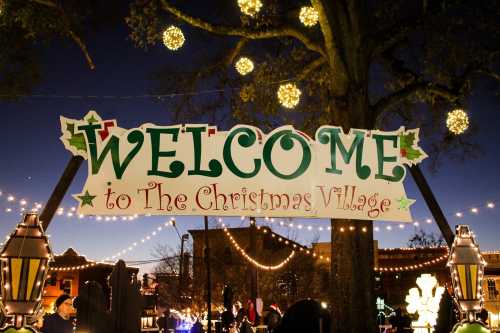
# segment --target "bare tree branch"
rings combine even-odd
[[[393,93],[380,99],[376,102],[372,108],[375,115],[375,119],[379,118],[383,113],[398,104],[420,93],[424,93],[441,97],[450,101],[456,101],[460,96],[460,90],[453,90],[441,85],[429,82],[421,81],[416,81]]]
[[[165,0],[161,0],[161,7],[166,11],[189,24],[200,29],[210,32],[214,34],[232,36],[241,36],[251,40],[258,39],[266,39],[280,37],[292,37],[297,39],[303,43],[308,49],[319,53],[324,56],[326,56],[325,52],[321,46],[317,44],[311,39],[300,31],[293,27],[289,26],[282,26],[278,28],[270,29],[262,31],[254,31],[239,27],[217,26],[186,14],[175,7]]]
[[[248,42],[249,41],[247,38],[243,38],[238,41],[238,42],[231,52],[230,52],[225,61],[226,65],[229,65],[233,63],[235,58],[239,55],[244,47]]]
[[[398,23],[384,30],[375,33],[368,36],[368,40],[372,45],[373,50],[372,52],[372,56],[375,57],[393,48],[407,39],[408,35],[411,31],[415,30],[421,27],[422,21],[419,17],[418,19]]]
[[[461,75],[452,78],[452,88],[449,87],[423,80],[418,74],[405,66],[403,61],[393,56],[394,46],[381,54],[379,58],[389,71],[393,75],[397,78],[404,87],[388,96],[384,97],[377,101],[373,107],[375,119],[379,119],[384,112],[407,99],[422,93],[442,98],[449,101],[454,102],[463,94],[466,87],[471,76],[479,73],[487,75],[497,80],[500,80],[500,75],[482,66],[487,62],[491,62],[497,51],[491,52],[487,59],[478,60],[467,65]]]
[[[62,18],[68,26],[68,35],[78,46],[81,50],[91,70],[95,70],[95,65],[89,53],[86,45],[80,37],[71,29],[71,25],[70,21],[65,12],[63,8],[61,7],[55,2],[48,0],[30,0],[35,3],[57,10],[60,14]]]
[[[32,0],[32,2],[36,3],[49,7],[56,9],[59,9],[58,5],[55,3],[51,1],[45,0]]]
[[[492,78],[498,81],[500,81],[500,74],[497,73],[489,69],[485,68],[481,68],[477,70],[477,72],[483,74]]]
[[[326,59],[324,57],[320,57],[310,63],[306,66],[304,68],[301,73],[297,76],[297,80],[300,81],[305,79],[316,69],[322,65],[326,63]]]
[[[82,41],[80,37],[75,34],[72,30],[69,30],[68,33],[70,37],[79,47],[83,53],[88,64],[91,70],[95,70],[95,65],[87,49],[87,48],[86,44]]]

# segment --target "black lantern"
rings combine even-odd
[[[0,254],[1,280],[1,288],[2,300],[4,307],[3,311],[7,317],[14,317],[14,328],[18,329],[25,326],[25,316],[32,316],[41,304],[41,298],[48,269],[48,263],[52,256],[52,252],[49,246],[48,240],[44,233],[39,221],[37,213],[28,213],[24,217],[22,222],[16,226],[16,228],[8,238]]]

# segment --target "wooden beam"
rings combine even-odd
[[[440,206],[437,201],[429,185],[420,169],[417,165],[412,165],[409,169],[424,199],[446,242],[449,247],[451,248],[454,238],[454,234],[448,223],[446,218],[442,211]]]
[[[41,219],[43,229],[46,231],[54,215],[66,193],[73,180],[83,161],[83,157],[79,156],[73,156],[69,161],[59,181],[55,187],[40,216],[40,221]]]

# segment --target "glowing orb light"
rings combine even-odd
[[[174,26],[169,26],[163,33],[163,42],[165,46],[169,49],[174,51],[180,49],[178,48],[182,47],[185,41],[185,38],[182,32],[179,28]]]
[[[262,2],[259,0],[238,0],[238,5],[243,13],[250,16],[253,16],[259,12],[262,6]]]
[[[317,10],[315,8],[311,7],[302,7],[299,14],[299,18],[302,23],[307,27],[311,27],[317,24],[319,19],[319,15]]]
[[[466,131],[469,125],[469,118],[467,114],[467,113],[460,109],[456,109],[448,113],[446,123],[447,129],[448,127],[449,131],[457,135],[461,134]]]
[[[242,57],[236,62],[235,67],[236,69],[239,73],[240,74],[244,76],[253,71],[254,67],[252,60],[246,57]]]
[[[301,92],[295,84],[291,83],[281,84],[280,86],[277,93],[280,104],[287,108],[293,108],[299,104]]]

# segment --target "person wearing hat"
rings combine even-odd
[[[70,318],[70,316],[75,310],[73,306],[73,301],[71,297],[67,294],[62,294],[56,299],[55,304],[55,312],[44,318],[43,325],[40,332],[47,333],[73,333],[73,324]]]

